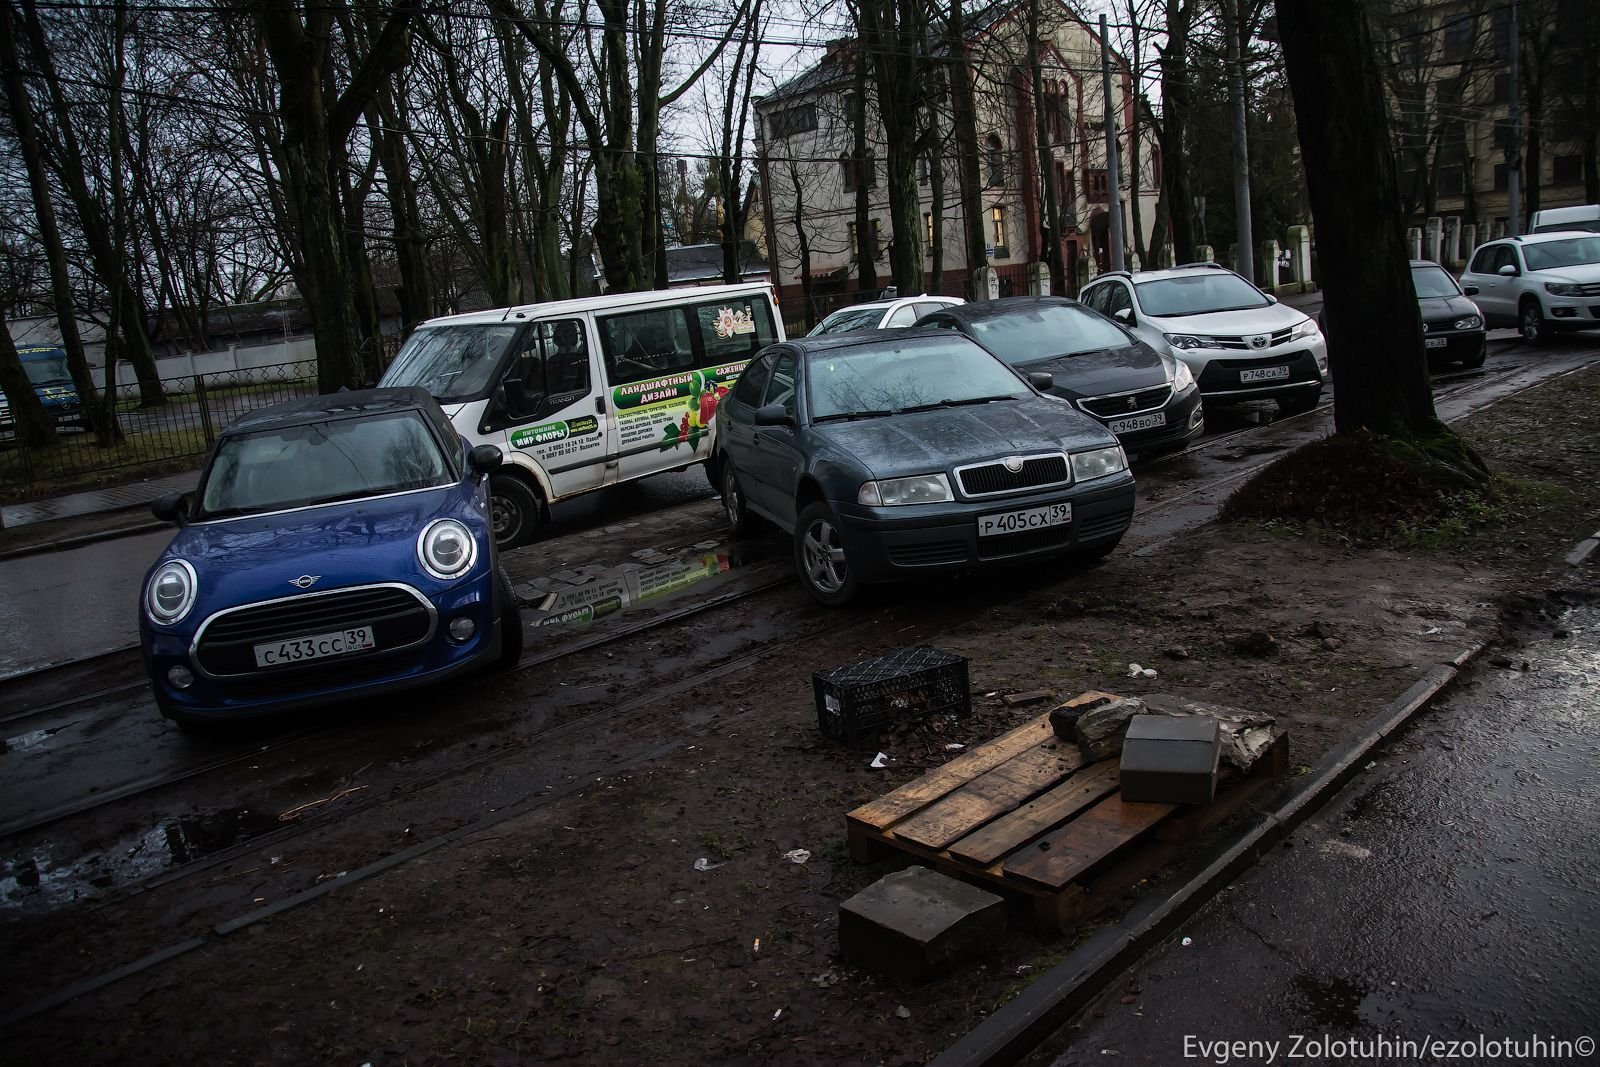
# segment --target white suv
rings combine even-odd
[[[1538,233],[1488,242],[1477,249],[1461,279],[1464,290],[1477,304],[1490,328],[1515,325],[1529,344],[1546,344],[1558,330],[1600,327],[1600,234],[1578,231]]]
[[[1141,273],[1113,272],[1100,275],[1081,292],[1080,301],[1123,324],[1158,351],[1167,352],[1189,365],[1207,406],[1272,398],[1285,413],[1306,412],[1317,405],[1327,376],[1326,344],[1315,321],[1262,292],[1239,275],[1215,263],[1203,263]]]
[[[902,328],[911,326],[922,316],[947,307],[965,302],[957,297],[921,295],[917,296],[867,302],[839,309],[826,317],[811,330],[808,336],[814,336],[862,330]]]

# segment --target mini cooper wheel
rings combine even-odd
[[[808,592],[822,604],[832,607],[845,605],[859,593],[860,584],[848,562],[835,518],[826,504],[818,500],[801,510],[794,536],[795,560],[800,577]]]
[[[529,539],[538,525],[542,509],[538,497],[520,478],[508,475],[494,475],[490,481],[492,531],[501,550],[514,548]]]
[[[499,608],[500,648],[493,664],[493,669],[498,671],[511,670],[519,662],[524,643],[524,630],[519,603],[509,576],[501,566],[496,568],[496,580]]]
[[[737,535],[746,535],[752,533],[758,526],[757,520],[748,510],[744,496],[731,460],[725,457],[720,464],[721,476],[721,499],[725,516],[732,531]]]
[[[1520,331],[1524,341],[1531,345],[1540,346],[1548,344],[1551,339],[1551,330],[1536,299],[1529,298],[1524,300],[1520,309],[1519,318]]]

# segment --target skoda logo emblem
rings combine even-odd
[[[1004,459],[1003,464],[1006,470],[1014,474],[1022,471],[1024,465],[1023,461],[1020,457],[1012,456]]]
[[[308,589],[320,579],[320,576],[306,574],[289,581],[291,585],[302,590]]]
[[[1248,338],[1248,344],[1253,349],[1262,349],[1268,346],[1269,338],[1267,335],[1257,335]]]

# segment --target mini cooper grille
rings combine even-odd
[[[958,469],[957,473],[963,493],[970,498],[1067,483],[1070,479],[1066,457],[1060,454],[1030,457],[1024,460],[1020,470],[1015,472],[1008,470],[1003,462],[979,465]]]
[[[195,654],[202,669],[215,676],[256,672],[253,645],[363,626],[371,626],[378,651],[390,650],[422,641],[430,634],[434,618],[424,599],[406,588],[391,586],[368,586],[286,598],[278,601],[232,609],[211,620],[201,633]]]
[[[1088,398],[1081,400],[1080,405],[1084,410],[1098,417],[1109,419],[1160,407],[1166,403],[1171,393],[1171,386],[1163,385],[1158,387],[1120,395]]]

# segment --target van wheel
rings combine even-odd
[[[519,604],[511,580],[503,567],[496,567],[496,576],[499,601],[500,650],[492,668],[498,671],[511,670],[519,662],[524,643],[524,629]]]
[[[861,586],[847,560],[835,517],[825,503],[817,500],[801,511],[794,535],[794,547],[797,570],[806,589],[816,600],[829,607],[843,606],[857,595]]]
[[[1529,345],[1540,346],[1548,344],[1551,339],[1551,331],[1543,315],[1538,300],[1529,298],[1525,300],[1521,306],[1519,319],[1521,336]]]
[[[527,541],[538,526],[542,508],[538,497],[522,479],[507,475],[494,475],[490,479],[491,507],[491,525],[498,547],[503,550],[513,548]]]

